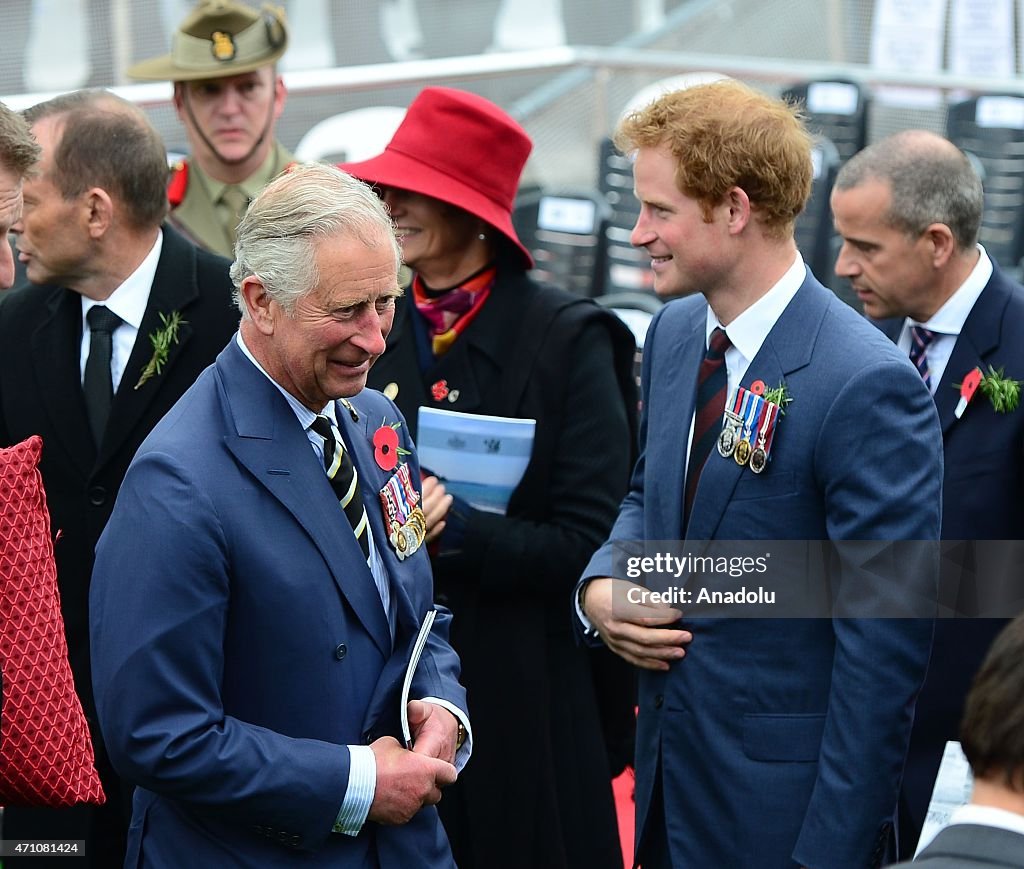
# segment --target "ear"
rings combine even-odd
[[[944,267],[956,253],[957,246],[951,230],[947,225],[940,223],[933,223],[926,228],[923,237],[931,247],[930,251],[933,267],[938,268]]]
[[[240,292],[250,318],[256,329],[262,334],[268,336],[273,335],[276,318],[282,313],[280,307],[274,303],[259,277],[252,275],[243,279]]]
[[[274,88],[274,117],[275,121],[279,119],[285,104],[287,93],[286,87],[282,75],[277,75],[275,79]]]
[[[179,121],[184,122],[185,117],[184,108],[184,90],[188,85],[183,82],[175,82],[173,92],[173,104]]]
[[[731,235],[739,235],[751,220],[751,207],[748,195],[741,187],[734,186],[725,194],[724,205],[727,209],[728,230]]]
[[[103,188],[95,187],[85,192],[83,201],[87,212],[87,224],[90,237],[94,239],[100,239],[109,231],[114,219],[114,204],[109,194]]]

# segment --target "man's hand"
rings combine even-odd
[[[425,542],[430,543],[442,534],[446,524],[445,520],[453,502],[453,496],[448,494],[444,486],[436,476],[428,476],[422,479],[422,501],[421,506],[426,522],[426,531]]]
[[[614,652],[636,666],[652,670],[668,671],[670,662],[683,658],[686,653],[683,647],[693,639],[689,631],[662,627],[678,622],[682,615],[680,611],[664,604],[630,603],[627,596],[629,588],[643,588],[629,581],[600,576],[584,585],[581,603],[585,614],[599,633],[605,644]]]
[[[411,700],[408,704],[408,719],[413,740],[413,752],[440,759],[449,763],[454,763],[457,746],[458,727],[459,722],[451,712],[443,707],[417,700]]]
[[[398,825],[407,823],[423,806],[437,804],[441,798],[441,787],[454,783],[458,776],[453,764],[404,749],[393,737],[385,736],[374,741],[370,746],[376,761],[376,787],[373,801],[368,814],[368,820],[387,825]]]

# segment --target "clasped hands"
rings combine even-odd
[[[628,592],[630,588],[643,588],[631,582],[610,577],[600,577],[589,581],[584,585],[580,603],[584,612],[609,649],[635,666],[656,671],[667,671],[672,662],[682,659],[686,653],[684,646],[692,641],[692,634],[687,630],[665,627],[674,624],[682,617],[681,611],[662,603],[634,603],[629,601]]]
[[[393,736],[380,737],[370,745],[376,759],[376,787],[368,819],[382,824],[397,825],[407,823],[423,806],[437,804],[441,798],[441,788],[454,783],[458,777],[454,764],[459,721],[444,707],[413,699],[408,706],[408,718],[413,738],[413,749],[405,749]]]

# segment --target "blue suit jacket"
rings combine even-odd
[[[1024,409],[1004,414],[996,413],[988,399],[978,392],[959,421],[953,415],[960,395],[957,386],[972,369],[1004,368],[1006,376],[1024,380],[1024,288],[1010,280],[994,265],[993,274],[968,316],[934,396],[943,434],[945,455],[942,530],[944,540],[1024,540]],[[920,697],[908,758],[903,793],[903,817],[907,841],[901,848],[902,853],[912,853],[922,826],[946,740],[958,740],[960,720],[968,687],[990,644],[1006,620],[959,618],[938,621],[928,675]],[[969,614],[985,610],[986,578],[995,586],[995,579],[975,575],[970,561],[965,564],[964,581],[952,572],[955,567],[952,557],[944,563],[952,583],[943,586],[942,600]],[[904,320],[897,317],[877,324],[894,342],[898,339]]]
[[[354,458],[373,534],[391,580],[398,615],[394,648],[377,588],[313,450],[284,398],[232,342],[147,438],[128,471],[111,520],[99,544],[91,594],[94,679],[100,721],[114,766],[137,787],[126,866],[367,866],[452,865],[448,844],[433,808],[424,809],[402,828],[368,824],[356,839],[330,833],[348,784],[349,746],[399,732],[399,693],[406,661],[420,620],[433,607],[430,568],[424,551],[400,564],[387,543],[378,493],[388,477],[373,461],[372,434],[381,424],[401,419],[393,403],[369,389],[352,399],[359,421],[339,407],[339,425]],[[456,656],[447,643],[448,612],[440,612],[410,696],[437,696],[465,709]],[[414,455],[408,457],[415,481],[420,472]]]
[[[916,693],[924,675],[932,621],[845,619],[688,619],[684,605],[683,625],[695,634],[686,656],[666,673],[641,672],[637,757],[638,842],[642,837],[660,756],[670,854],[677,867],[862,867],[879,861],[889,836]],[[882,336],[809,275],[751,363],[741,384],[785,382],[793,400],[779,424],[769,467],[759,476],[712,452],[700,478],[687,533],[688,540],[935,540],[939,532],[941,441],[934,405],[915,370]],[[645,344],[642,381],[641,457],[610,539],[595,555],[583,576],[613,575],[614,541],[679,539],[688,429],[692,417],[697,368],[704,353],[706,302],[696,296],[667,304],[653,321]],[[829,578],[838,601],[906,594],[851,562],[842,562]],[[910,572],[907,582],[921,582],[920,595],[934,595],[933,575]]]

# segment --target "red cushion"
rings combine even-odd
[[[85,802],[101,804],[105,799],[94,763],[94,753],[81,703],[74,689],[60,607],[49,518],[40,472],[37,467],[42,451],[42,439],[35,436],[15,446],[0,450],[0,658],[3,680],[2,708],[0,712],[0,805],[68,806]]]

